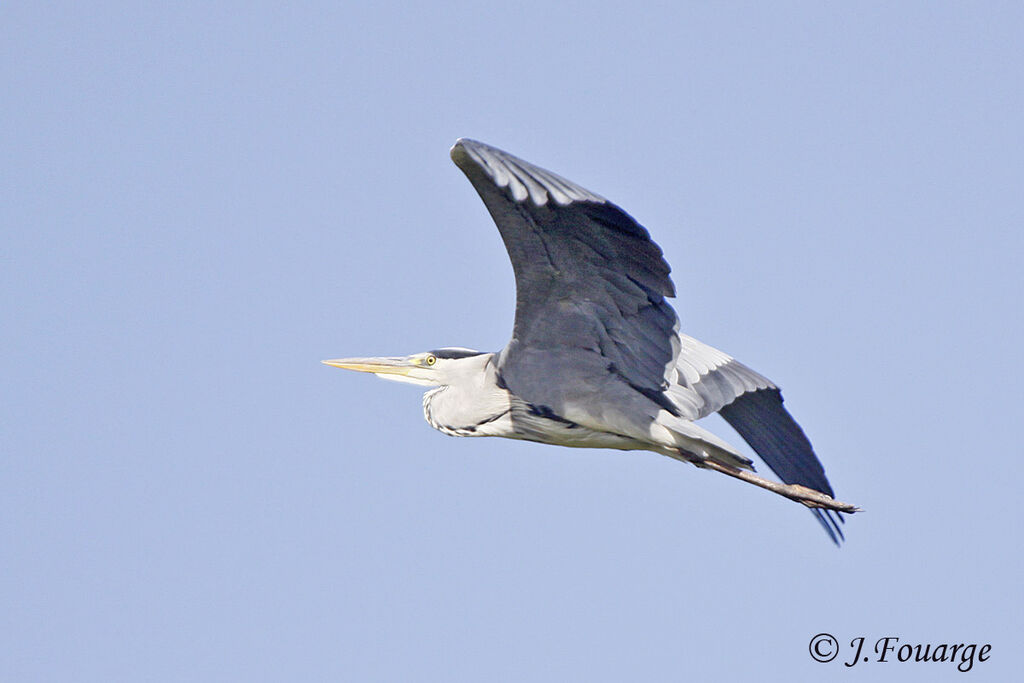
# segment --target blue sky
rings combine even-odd
[[[1009,680],[1021,643],[1020,421],[1024,146],[1024,12],[1017,3],[657,3],[523,3],[442,5],[185,3],[169,6],[6,3],[0,11],[0,226],[0,351],[4,408],[0,420],[0,679],[21,681],[254,680],[505,681],[858,678],[864,680],[946,680],[961,676],[950,663],[872,662],[845,669],[851,639],[897,636],[901,643],[991,643],[991,658],[970,672],[974,680]],[[481,139],[559,173],[620,204],[649,229],[672,265],[683,329],[772,377],[815,445],[839,497],[866,509],[846,524],[848,543],[837,551],[804,509],[766,492],[650,454],[562,449],[512,441],[445,438],[422,421],[419,390],[320,366],[321,358],[410,353],[452,344],[497,351],[511,332],[514,295],[511,268],[485,209],[446,153],[460,135]],[[807,641],[828,631],[846,648],[828,665],[811,661]],[[717,417],[707,426],[738,442]]]

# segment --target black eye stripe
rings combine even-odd
[[[458,359],[481,355],[482,352],[464,349],[446,348],[431,351],[430,353],[437,358],[442,359]]]

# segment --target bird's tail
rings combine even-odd
[[[730,467],[748,470],[754,470],[752,461],[741,454],[721,438],[690,421],[670,415],[666,412],[659,416],[656,423],[664,432],[662,436],[667,445],[680,451],[678,459],[694,463],[699,466],[702,460],[708,459]]]

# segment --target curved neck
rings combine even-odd
[[[512,429],[509,414],[511,397],[508,391],[498,386],[495,363],[496,355],[492,353],[485,353],[457,360],[446,374],[445,383],[423,395],[424,417],[431,426],[447,434],[457,436],[490,436],[503,435]]]

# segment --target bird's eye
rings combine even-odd
[[[426,365],[431,366],[435,365],[437,358],[433,355],[428,355],[425,359],[425,361]]]

